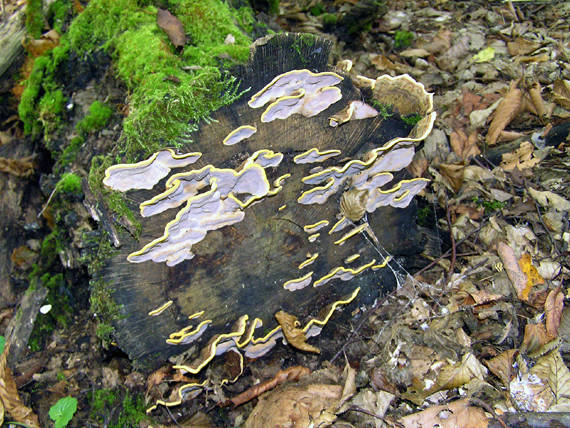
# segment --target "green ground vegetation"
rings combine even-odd
[[[27,0],[26,4],[25,15],[26,17],[25,22],[27,33],[32,37],[36,39],[40,37],[44,26],[43,5],[43,0]]]
[[[419,122],[422,118],[422,116],[418,113],[412,113],[412,114],[401,116],[401,119],[407,124],[412,126]]]
[[[170,12],[182,21],[189,41],[182,50],[176,50],[156,22],[156,8],[152,5],[142,7],[140,2],[133,0],[92,0],[83,13],[76,18],[69,28],[68,35],[72,48],[81,54],[88,54],[96,49],[103,49],[113,56],[117,73],[131,92],[130,101],[130,112],[123,125],[125,138],[117,151],[128,160],[143,157],[157,150],[165,144],[172,145],[182,136],[193,129],[188,123],[196,123],[207,118],[212,111],[237,99],[235,79],[222,71],[224,67],[247,60],[251,40],[244,34],[237,24],[247,27],[252,25],[252,14],[250,8],[243,8],[235,12],[220,0],[170,0],[167,5]],[[223,43],[229,33],[236,39],[234,44]]]
[[[247,60],[251,40],[244,32],[253,28],[253,14],[249,6],[234,10],[220,0],[173,0],[157,2],[138,0],[92,0],[81,14],[76,17],[60,40],[60,45],[36,59],[19,106],[19,112],[27,134],[39,135],[42,128],[48,128],[45,139],[60,125],[62,83],[56,81],[56,71],[72,50],[80,56],[88,56],[100,48],[112,56],[118,77],[123,80],[130,92],[130,112],[124,123],[124,138],[117,151],[128,160],[144,157],[164,145],[175,145],[177,139],[194,129],[190,124],[207,118],[212,111],[235,100],[237,96],[235,79],[223,70],[236,63]],[[167,8],[182,21],[189,40],[183,49],[175,50],[164,31],[157,26],[156,19],[157,10],[154,3]],[[52,10],[53,25],[69,14],[69,1],[59,0]],[[232,34],[236,42],[228,44],[224,43],[227,34]]]
[[[386,119],[394,115],[394,109],[393,105],[389,104],[380,103],[379,101],[373,99],[372,102],[372,106],[379,112],[380,116],[384,119]]]
[[[395,32],[394,39],[394,48],[399,49],[404,49],[410,46],[414,38],[414,34],[411,32],[402,30],[398,30]]]
[[[129,96],[129,115],[123,122],[122,137],[110,153],[92,158],[88,179],[89,188],[103,200],[114,216],[133,226],[135,235],[140,234],[140,227],[122,194],[108,190],[102,184],[105,169],[116,163],[138,161],[165,146],[174,146],[201,121],[207,121],[211,112],[232,102],[240,96],[237,90],[238,82],[227,71],[231,66],[247,61],[251,40],[246,34],[254,25],[253,12],[249,7],[231,8],[221,0],[91,0],[82,12],[67,24],[73,13],[72,0],[55,0],[48,9],[46,22],[59,31],[67,30],[61,37],[59,46],[36,58],[19,105],[19,113],[26,134],[42,139],[56,162],[55,171],[60,177],[50,209],[58,213],[70,207],[61,201],[81,197],[81,177],[66,171],[90,136],[106,126],[114,111],[113,107],[97,101],[90,106],[89,113],[76,124],[75,136],[62,146],[51,142],[66,120],[65,101],[72,91],[61,79],[60,67],[70,65],[69,58],[87,59],[102,50],[113,59],[112,69],[127,88]],[[98,336],[108,342],[112,337],[112,321],[119,316],[119,309],[112,299],[112,284],[107,284],[98,276],[104,261],[114,251],[106,232],[98,232],[97,237],[91,237],[92,252],[83,259],[91,276],[91,309],[99,319]],[[59,230],[57,226],[44,240],[44,247],[52,250],[52,260],[40,260],[31,277],[31,283],[65,290],[65,277],[58,276],[57,255],[65,246],[68,232]],[[183,23],[188,40],[184,48],[175,48],[164,31],[157,26],[157,7],[166,8]],[[224,44],[227,34],[232,34],[235,43]],[[38,322],[39,333],[46,333],[45,323]],[[60,322],[56,319],[51,325],[56,328]]]
[[[140,395],[134,395],[120,388],[113,389],[100,389],[89,393],[88,398],[90,401],[90,419],[97,423],[105,423],[110,428],[138,428],[140,423],[148,418],[145,411],[144,398]],[[108,415],[113,415],[109,422]],[[113,410],[118,408],[118,412]]]
[[[72,10],[72,6],[70,0],[56,0],[49,5],[46,17],[48,22],[52,28],[58,32],[59,34],[63,34],[65,25],[69,16],[71,15]]]
[[[76,130],[81,133],[86,134],[103,129],[109,120],[113,113],[113,109],[99,101],[94,101],[89,108],[89,112],[81,121],[76,124]]]
[[[54,428],[63,428],[67,426],[73,417],[77,409],[78,402],[76,398],[69,396],[59,399],[49,410],[49,415],[51,420],[54,421]]]
[[[482,199],[478,197],[473,197],[473,201],[476,205],[484,208],[485,214],[490,214],[499,210],[503,209],[506,205],[506,204],[507,203],[494,200],[493,201]]]
[[[58,67],[68,58],[69,45],[64,38],[60,45],[36,58],[30,74],[25,83],[25,89],[22,95],[18,108],[19,115],[24,125],[24,132],[35,137],[40,135],[44,126],[48,132],[44,134],[44,141],[49,142],[50,135],[60,123],[60,118],[63,108],[63,98],[62,86],[56,80],[56,72]]]
[[[105,281],[102,276],[102,269],[105,261],[113,255],[116,251],[111,244],[111,240],[107,232],[98,230],[84,235],[84,240],[85,250],[82,256],[82,262],[88,266],[88,271],[90,278],[90,310],[96,317],[98,322],[96,332],[97,337],[101,340],[104,346],[108,346],[112,342],[114,329],[112,323],[120,317],[120,308],[112,298],[113,289],[111,284]]]

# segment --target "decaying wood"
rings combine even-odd
[[[315,317],[324,306],[349,294],[358,286],[362,286],[358,302],[369,302],[394,284],[394,277],[388,269],[366,270],[351,281],[334,280],[321,287],[309,287],[293,292],[283,288],[283,282],[302,275],[297,267],[306,257],[307,252],[320,252],[319,260],[310,267],[316,278],[321,278],[357,251],[363,260],[382,262],[376,250],[363,236],[355,237],[344,246],[333,244],[340,237],[329,235],[324,228],[314,249],[302,227],[326,218],[334,220],[340,211],[339,195],[333,195],[325,204],[301,205],[296,201],[307,187],[301,180],[315,165],[297,165],[292,162],[293,156],[315,147],[325,150],[341,148],[344,157],[355,159],[397,136],[406,136],[408,131],[402,129],[399,120],[376,118],[349,122],[337,128],[329,127],[328,117],[343,109],[351,101],[361,99],[362,95],[346,77],[338,86],[344,97],[323,113],[310,118],[296,115],[259,126],[253,137],[232,146],[223,146],[222,141],[233,130],[243,125],[259,125],[261,109],[251,109],[246,101],[276,76],[291,70],[307,68],[317,72],[326,71],[331,42],[317,39],[307,41],[299,35],[260,39],[254,44],[255,52],[247,67],[236,72],[241,81],[240,89],[249,91],[233,104],[214,113],[212,122],[189,136],[194,141],[179,151],[203,152],[202,157],[188,169],[197,170],[209,164],[225,168],[238,168],[246,158],[261,148],[284,153],[285,159],[276,170],[267,173],[270,184],[285,171],[292,174],[278,194],[248,207],[244,221],[209,232],[203,240],[191,248],[196,257],[171,267],[155,262],[131,263],[125,257],[163,234],[165,225],[175,217],[175,209],[141,220],[143,231],[139,242],[120,232],[121,251],[105,267],[104,278],[115,291],[113,297],[121,309],[120,318],[116,323],[116,341],[138,364],[156,366],[172,355],[184,352],[189,345],[174,346],[165,343],[170,334],[192,324],[188,317],[198,311],[205,311],[203,319],[215,320],[198,343],[198,349],[215,333],[225,332],[237,318],[245,314],[262,319],[264,328],[275,326],[274,314],[281,309],[295,314],[304,324],[310,316]],[[370,226],[386,250],[396,254],[411,254],[417,251],[419,240],[414,227],[413,206],[404,209],[382,208],[367,216]],[[139,212],[138,203],[149,199],[165,188],[161,182],[153,191],[134,191],[127,194],[134,212]],[[150,318],[149,311],[172,299],[175,304],[158,316]]]
[[[22,56],[23,52],[22,40],[26,33],[24,25],[25,15],[24,11],[25,5],[23,2],[20,7],[9,16],[4,19],[0,24],[0,77],[2,77],[6,71],[14,62],[16,60]]]
[[[43,304],[48,292],[47,288],[38,285],[34,290],[29,291],[25,294],[16,310],[15,314],[11,319],[6,332],[6,336],[11,343],[11,348],[9,358],[9,362],[10,366],[18,362],[25,353],[27,349],[28,341],[33,329],[35,320],[39,312],[40,308]]]

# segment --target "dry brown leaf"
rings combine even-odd
[[[197,412],[188,420],[183,423],[177,423],[174,425],[170,425],[164,428],[215,428],[216,426],[207,414],[201,412]]]
[[[477,131],[473,131],[467,136],[463,130],[459,128],[459,130],[452,132],[450,136],[450,144],[454,152],[464,161],[468,160],[468,159],[481,153],[477,145]]]
[[[545,327],[543,323],[534,324],[528,323],[525,327],[525,331],[522,345],[521,346],[521,350],[525,351],[525,353],[532,353],[540,348],[548,342],[548,339]]]
[[[544,280],[539,274],[535,266],[533,266],[532,261],[530,254],[526,253],[521,256],[518,262],[519,266],[521,270],[525,275],[527,279],[525,288],[521,293],[522,300],[528,300],[528,297],[532,288],[533,287],[538,284],[544,284]]]
[[[427,50],[420,48],[410,48],[404,50],[399,53],[400,56],[406,58],[416,58],[420,57],[421,58],[427,57],[431,54]]]
[[[570,201],[555,193],[550,191],[538,191],[529,186],[528,191],[529,193],[534,200],[542,206],[550,209],[554,209],[561,212],[565,212],[570,211]]]
[[[460,190],[463,184],[464,176],[464,172],[465,166],[461,164],[439,164],[438,168],[442,176],[447,182],[450,187],[456,192]]]
[[[484,207],[481,206],[477,208],[466,205],[456,205],[451,207],[451,212],[457,216],[460,215],[466,214],[469,218],[473,220],[477,220],[483,217],[484,213]]]
[[[520,267],[513,250],[505,243],[501,241],[497,245],[497,252],[500,257],[506,272],[518,295],[519,299],[523,300],[528,300],[528,293],[525,299],[523,297],[523,293],[525,292],[527,284],[527,279]]]
[[[0,172],[8,173],[16,176],[23,177],[28,177],[32,175],[34,171],[34,164],[30,161],[33,159],[32,155],[24,158],[18,159],[11,159],[3,157],[0,157]]]
[[[180,20],[173,15],[167,10],[157,8],[157,24],[161,29],[165,31],[173,45],[178,48],[179,47],[183,47],[186,43],[186,34],[183,25]]]
[[[521,56],[517,58],[517,61],[523,63],[528,63],[545,62],[550,61],[550,58],[548,54],[541,54],[530,56]]]
[[[330,425],[336,418],[332,412],[341,397],[342,389],[341,385],[315,384],[305,386],[297,386],[287,385],[261,397],[245,423],[244,428],[262,428],[273,427],[306,428],[312,423],[316,427],[325,427]]]
[[[509,385],[510,382],[513,375],[513,364],[515,355],[519,351],[512,349],[503,352],[499,355],[491,359],[484,362],[491,372],[500,379],[505,387]]]
[[[23,43],[24,47],[31,57],[37,57],[43,55],[47,51],[52,49],[59,44],[60,35],[56,31],[52,29],[45,33],[38,39],[26,39]]]
[[[503,130],[500,134],[498,139],[497,142],[509,142],[525,136],[526,134],[516,131],[507,131]]]
[[[463,357],[461,362],[443,367],[439,373],[434,388],[430,389],[431,393],[436,392],[438,390],[450,389],[462,386],[474,378],[484,380],[488,370],[482,365],[472,353],[466,353]]]
[[[549,389],[553,397],[552,405],[557,405],[561,406],[570,404],[570,370],[566,366],[558,350],[555,350],[544,356],[539,359],[536,364],[531,370],[531,373],[542,379],[543,383],[549,386]]]
[[[408,428],[430,427],[451,428],[461,427],[464,428],[486,428],[488,425],[488,421],[484,411],[478,407],[470,406],[468,400],[464,399],[453,402],[446,405],[434,406],[428,408],[420,412],[403,417],[398,421]]]
[[[463,116],[468,116],[475,110],[480,110],[487,107],[487,103],[483,103],[481,102],[483,98],[482,96],[475,94],[464,87],[462,90],[462,96],[461,107],[463,111]]]
[[[565,80],[559,79],[554,82],[552,90],[553,100],[555,102],[559,105],[567,110],[570,110],[570,80]]]
[[[295,366],[284,370],[281,370],[270,380],[254,386],[234,397],[230,399],[231,403],[236,407],[249,401],[274,388],[279,385],[289,381],[297,381],[300,377],[310,373],[308,368],[301,366]]]
[[[341,406],[356,393],[356,370],[350,366],[347,361],[344,369],[343,376],[345,377],[345,381],[341,398],[339,401],[338,406]]]
[[[163,366],[158,369],[150,374],[146,382],[146,395],[149,396],[149,394],[153,388],[160,384],[170,371],[170,368],[167,366]]]
[[[542,88],[539,82],[535,82],[528,90],[528,94],[533,106],[534,106],[536,113],[543,122],[544,123],[548,117],[548,113],[545,107],[543,98],[541,94]]]
[[[408,71],[408,67],[403,64],[397,63],[391,60],[386,56],[382,54],[370,54],[369,56],[371,64],[379,71],[395,71],[398,73],[404,73]]]
[[[518,83],[518,80],[512,82],[509,90],[497,108],[494,114],[494,117],[489,127],[486,139],[489,145],[494,145],[496,142],[502,130],[516,117],[520,110],[523,98],[523,92],[517,87]]]
[[[538,43],[527,40],[521,37],[517,37],[516,39],[511,42],[507,42],[507,48],[511,56],[523,55],[527,55],[531,53],[540,47]]]
[[[39,421],[37,416],[33,411],[33,410],[25,406],[20,400],[18,393],[16,384],[14,380],[12,372],[7,364],[7,358],[10,346],[9,344],[6,344],[3,352],[0,356],[0,399],[6,412],[17,422],[23,423],[33,428],[39,428]]]
[[[38,257],[38,253],[32,250],[28,246],[24,245],[15,248],[12,253],[10,257],[12,264],[23,270],[26,270],[32,267]]]
[[[516,168],[520,170],[531,168],[539,163],[540,159],[534,156],[534,147],[529,141],[524,141],[517,150],[511,153],[507,153],[503,154],[501,163],[500,165],[503,170],[510,171]]]
[[[433,54],[436,54],[444,51],[450,48],[450,39],[453,33],[448,29],[444,29],[438,31],[431,41],[421,42],[423,41],[418,42],[417,45]]]
[[[284,311],[280,311],[275,314],[275,318],[282,328],[283,332],[288,343],[299,350],[316,353],[320,353],[320,349],[305,342],[307,339],[303,330],[299,327],[299,323],[296,316],[289,314]]]
[[[416,155],[413,160],[406,169],[415,177],[422,177],[425,172],[429,166],[429,161],[425,157],[421,151],[420,153],[416,153]]]
[[[549,341],[557,337],[564,307],[564,294],[560,290],[560,285],[557,289],[551,290],[545,302],[546,322],[546,330]]]

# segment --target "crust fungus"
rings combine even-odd
[[[103,183],[111,189],[123,192],[128,190],[139,189],[152,189],[154,185],[169,174],[171,169],[184,167],[194,163],[201,157],[201,153],[189,153],[178,155],[171,149],[165,149],[154,154],[146,160],[133,164],[121,164],[115,165],[107,169]]]
[[[237,128],[231,132],[224,138],[223,143],[225,145],[233,145],[252,136],[257,130],[254,126],[248,125],[244,125]]]
[[[391,258],[374,247],[377,240],[392,254],[414,254],[420,250],[415,235],[412,198],[427,184],[425,179],[409,179],[404,170],[414,155],[414,144],[429,135],[435,118],[430,97],[421,85],[408,78],[376,79],[374,92],[384,97],[391,91],[395,111],[418,113],[424,118],[412,128],[396,115],[392,118],[373,117],[345,122],[342,126],[330,127],[328,120],[363,98],[363,94],[346,78],[326,68],[332,42],[316,39],[314,44],[304,44],[299,35],[277,35],[255,42],[249,64],[238,72],[242,90],[251,87],[255,94],[248,100],[242,96],[235,103],[212,114],[213,123],[203,125],[191,135],[193,148],[203,153],[192,167],[188,157],[175,164],[175,153],[163,151],[138,164],[110,167],[107,177],[124,176],[121,180],[106,178],[104,183],[118,190],[149,189],[158,184],[158,190],[131,190],[128,199],[140,212],[143,231],[139,241],[123,232],[121,249],[108,262],[102,274],[115,290],[113,297],[121,309],[115,340],[140,365],[154,366],[195,346],[202,350],[176,366],[178,370],[200,376],[207,365],[219,365],[219,354],[235,352],[243,369],[243,357],[258,358],[287,337],[273,317],[281,309],[296,316],[305,339],[317,335],[336,311],[358,297],[359,304],[370,302],[394,285],[394,277],[385,267]],[[177,400],[157,404],[174,405],[212,386],[212,379],[179,386]],[[180,166],[183,161],[186,169],[157,184],[172,168]],[[220,375],[222,385],[235,379],[235,375]],[[172,301],[168,309],[160,311],[157,302]],[[258,124],[255,133],[243,123]],[[364,238],[372,234],[379,238],[373,242]],[[308,60],[315,72],[304,69]],[[355,203],[358,212],[353,215],[350,205]],[[145,170],[159,169],[148,177]],[[313,162],[323,167],[315,172]],[[341,150],[345,160],[337,160]],[[264,113],[258,109],[269,104]]]
[[[369,105],[361,101],[351,101],[348,106],[339,112],[329,118],[329,124],[332,128],[343,124],[351,120],[358,120],[372,118],[378,116],[378,111]]]
[[[336,149],[321,151],[316,148],[311,148],[311,149],[298,155],[293,158],[294,163],[299,164],[314,163],[318,163],[323,162],[332,157],[340,155],[341,151]]]

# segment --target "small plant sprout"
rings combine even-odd
[[[61,428],[66,427],[71,420],[77,409],[78,402],[76,398],[69,396],[62,398],[50,408],[49,413],[50,418],[54,421],[54,428]]]

